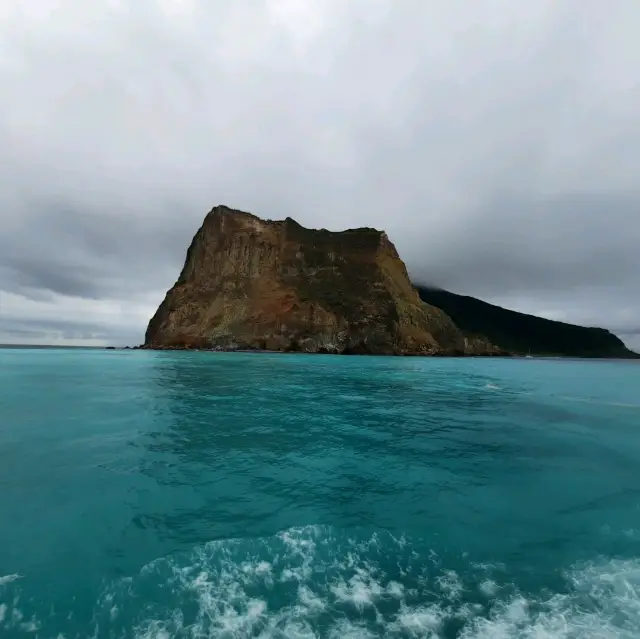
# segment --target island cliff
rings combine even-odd
[[[145,338],[145,348],[201,348],[225,350],[248,349],[338,353],[435,355],[495,355],[504,353],[481,337],[466,337],[444,311],[421,301],[394,246],[384,232],[369,227],[339,232],[306,229],[290,218],[280,221],[263,220],[251,214],[218,205],[209,212],[189,247],[182,272],[149,323]]]

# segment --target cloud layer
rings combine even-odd
[[[433,283],[528,312],[609,328],[640,348],[640,192],[636,178],[640,157],[640,45],[637,40],[640,6],[635,0],[540,0],[532,4],[500,0],[461,1],[393,0],[236,0],[232,3],[179,0],[27,2],[4,0],[0,16],[0,341],[139,343],[149,317],[179,272],[187,244],[208,210],[219,202],[274,219],[290,215],[305,225],[336,229],[365,225],[386,228],[416,281]]]

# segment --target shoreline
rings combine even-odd
[[[466,358],[488,359],[492,358],[548,360],[595,360],[618,361],[640,361],[640,355],[623,356],[607,355],[576,355],[538,354],[532,355],[506,352],[494,353],[364,353],[356,353],[308,351],[295,351],[239,348],[196,348],[165,346],[149,346],[142,345],[136,346],[115,347],[113,346],[101,347],[105,350],[132,351],[144,350],[149,351],[190,352],[221,353],[268,354],[287,355],[321,355],[344,356],[387,357],[447,358],[455,359]]]
[[[121,350],[179,351],[225,353],[279,354],[310,355],[352,356],[407,357],[448,357],[452,358],[471,357],[513,357],[514,355],[505,351],[493,353],[481,353],[444,352],[430,353],[408,352],[389,353],[379,352],[331,351],[325,350],[314,351],[294,350],[274,350],[254,348],[201,348],[166,346],[147,346],[143,345],[136,347],[125,347]]]

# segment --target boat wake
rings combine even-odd
[[[64,610],[56,609],[46,619],[32,614],[17,576],[0,577],[0,630],[4,637],[35,636],[64,638],[79,637],[134,637],[138,639],[261,637],[267,638],[332,638],[409,637],[477,639],[543,638],[548,639],[630,638],[640,636],[640,560],[600,560],[571,568],[563,577],[563,587],[556,592],[524,592],[511,582],[508,567],[473,563],[462,557],[455,561],[429,553],[423,555],[411,541],[382,532],[360,538],[343,536],[326,527],[293,528],[268,538],[213,541],[190,552],[153,561],[134,576],[119,580],[106,587],[96,602],[89,627],[83,626]]]

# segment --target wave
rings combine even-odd
[[[133,637],[141,639],[258,637],[262,638],[329,638],[408,637],[476,639],[589,639],[614,637],[624,639],[640,636],[640,559],[603,559],[572,567],[563,577],[563,588],[552,592],[524,592],[514,584],[506,566],[471,563],[468,558],[455,562],[432,553],[423,553],[417,543],[380,532],[362,536],[346,536],[330,528],[313,526],[286,530],[274,536],[253,540],[241,539],[210,542],[187,553],[158,559],[143,567],[138,575],[118,580],[104,589],[95,605],[91,628],[69,628],[69,615],[60,611],[56,626],[50,619],[28,618],[27,611],[20,611],[20,582],[2,577],[0,627],[7,636],[21,636],[39,629],[44,637]],[[14,588],[13,597],[2,596],[8,588]]]
[[[599,399],[571,396],[559,396],[560,399],[567,401],[583,403],[604,406],[634,409],[640,409],[640,404],[633,403],[617,402],[604,401]]]
[[[15,574],[9,574],[11,575],[0,576],[0,586],[10,583],[16,580],[21,578],[21,575]]]

